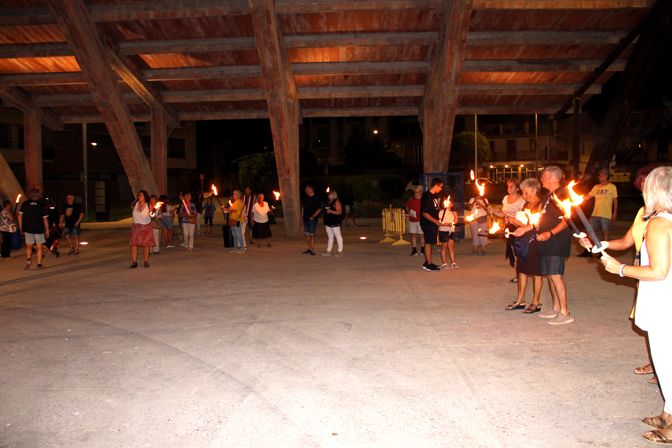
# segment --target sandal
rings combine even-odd
[[[643,366],[638,367],[633,370],[634,374],[641,375],[645,375],[652,374],[653,372],[653,368],[652,364],[648,364]]]
[[[672,425],[672,421],[668,423],[663,417],[662,414],[656,416],[643,418],[642,422],[647,425],[657,429],[664,429],[669,427]]]
[[[541,311],[541,305],[538,305],[532,304],[523,310],[523,313],[528,314],[533,314]]]
[[[672,429],[659,429],[647,432],[643,434],[643,438],[652,443],[662,445],[672,445]]]
[[[525,307],[525,302],[513,302],[513,303],[509,305],[504,309],[509,310],[515,310],[524,309]]]

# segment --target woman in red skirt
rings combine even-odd
[[[132,263],[130,267],[133,269],[138,267],[137,259],[138,251],[138,247],[143,247],[144,263],[144,267],[148,269],[149,265],[148,261],[150,252],[150,248],[155,246],[155,242],[153,234],[152,223],[152,215],[154,211],[150,209],[149,200],[149,194],[142,189],[138,194],[136,202],[132,205],[133,209],[133,222],[131,232],[130,244],[131,248],[131,257]]]

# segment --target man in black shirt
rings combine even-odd
[[[37,188],[32,188],[29,193],[30,199],[24,202],[20,209],[18,219],[19,226],[25,237],[26,261],[25,269],[29,269],[32,262],[32,253],[33,245],[36,245],[37,255],[37,267],[42,268],[43,246],[49,234],[48,211],[41,199],[40,193]]]
[[[305,197],[302,205],[303,211],[302,211],[304,227],[304,233],[308,249],[302,253],[304,254],[314,256],[315,236],[317,225],[317,218],[323,210],[319,199],[316,195],[314,189],[311,185],[306,185],[305,189],[306,197]]]
[[[575,320],[570,314],[568,308],[566,287],[563,278],[566,258],[570,256],[571,240],[571,233],[566,222],[562,218],[563,214],[551,196],[560,189],[563,176],[562,170],[556,166],[547,166],[544,171],[541,178],[542,184],[550,193],[543,206],[537,232],[537,249],[539,257],[540,273],[547,278],[553,301],[553,309],[540,315],[541,318],[549,319],[548,324],[553,325],[562,325],[571,323]]]
[[[67,241],[71,248],[69,255],[74,254],[79,254],[80,223],[84,218],[84,214],[81,205],[75,202],[74,195],[68,194],[66,197],[66,202],[61,209],[60,218],[60,224],[63,229]]]
[[[424,271],[439,272],[440,268],[436,265],[432,263],[432,251],[433,247],[437,242],[439,224],[440,199],[439,195],[443,188],[443,181],[439,178],[433,178],[429,190],[424,192],[421,201],[421,208],[420,225],[425,237],[425,243],[424,250],[425,262],[422,267]]]

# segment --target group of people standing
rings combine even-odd
[[[138,250],[142,247],[144,267],[149,267],[149,255],[160,253],[160,242],[161,238],[166,248],[174,248],[173,241],[175,216],[178,221],[178,231],[182,237],[181,246],[192,252],[194,248],[194,240],[203,218],[206,233],[211,234],[215,209],[212,197],[202,198],[193,201],[191,193],[180,193],[176,207],[171,205],[167,196],[149,195],[145,190],[138,192],[136,199],[132,204],[131,253],[131,268],[138,268]],[[233,253],[243,253],[247,250],[246,229],[251,229],[252,242],[256,239],[258,247],[263,239],[268,247],[271,247],[270,215],[273,210],[265,200],[262,192],[253,195],[250,188],[245,188],[245,195],[239,190],[234,191],[229,203],[220,206],[227,219],[226,225],[231,229],[234,242]]]
[[[321,254],[324,256],[334,256],[339,257],[343,255],[344,243],[341,228],[345,215],[345,208],[340,200],[336,191],[329,189],[327,195],[327,201],[325,204],[321,198],[317,196],[313,185],[306,185],[304,189],[305,196],[302,205],[302,213],[304,228],[304,235],[306,240],[307,248],[302,254],[315,256],[315,236],[317,228],[318,218],[322,215],[323,217],[324,227],[327,234],[327,244],[326,251]],[[332,252],[336,241],[336,253]]]
[[[12,243],[15,234],[22,233],[26,256],[25,269],[32,267],[33,254],[36,254],[36,268],[43,268],[43,259],[47,252],[53,252],[56,256],[60,256],[58,249],[58,240],[63,234],[70,248],[68,255],[78,255],[80,250],[80,225],[85,216],[83,209],[80,204],[76,203],[74,195],[67,193],[63,205],[59,207],[55,201],[46,202],[42,197],[40,190],[32,187],[29,191],[29,198],[20,205],[7,200],[3,201],[0,213],[0,230],[2,234],[2,244],[0,252],[0,259],[6,259],[10,258]]]

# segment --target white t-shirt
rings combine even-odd
[[[439,212],[439,221],[443,224],[439,226],[439,231],[444,232],[455,232],[455,216],[453,210],[444,209]]]
[[[475,218],[480,218],[488,215],[487,206],[489,205],[487,199],[480,197],[473,197],[469,200],[468,205],[471,211]],[[486,208],[482,208],[484,204]],[[478,204],[481,203],[481,205]]]
[[[270,208],[267,202],[264,201],[262,206],[257,202],[255,202],[252,208],[253,218],[254,222],[259,223],[266,223],[269,221],[268,214],[270,212]]]
[[[151,223],[150,208],[148,204],[145,204],[144,208],[141,211],[137,202],[133,209],[133,223],[138,224],[146,225]]]
[[[502,211],[506,216],[510,217],[515,218],[516,212],[523,211],[525,203],[525,200],[521,197],[517,200],[512,203],[509,203],[508,200],[509,195],[506,195],[501,203],[503,204]]]

